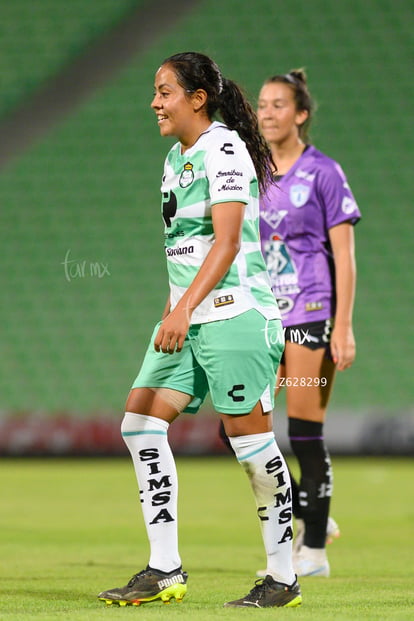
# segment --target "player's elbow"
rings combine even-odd
[[[241,240],[238,236],[238,238],[233,240],[232,243],[233,248],[236,255],[240,250],[241,246]]]
[[[241,241],[238,239],[236,239],[231,241],[228,247],[228,251],[229,253],[232,257],[232,259],[236,259],[235,258],[239,252],[241,247]]]

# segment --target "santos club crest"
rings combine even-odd
[[[179,183],[179,185],[183,188],[185,188],[189,186],[194,180],[193,164],[189,162],[187,162],[184,166],[184,168],[180,176]]]

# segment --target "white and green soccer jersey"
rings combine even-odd
[[[234,317],[253,308],[269,319],[280,318],[279,312],[261,251],[259,236],[258,184],[253,164],[245,145],[236,132],[229,130],[223,123],[213,122],[192,147],[182,154],[180,142],[174,145],[166,158],[162,186],[162,211],[165,224],[165,249],[167,260],[170,288],[171,309],[173,309],[193,280],[214,242],[214,235],[211,212],[211,206],[220,203],[223,210],[227,202],[236,201],[246,204],[242,233],[241,248],[228,272],[224,277],[193,312],[191,323],[196,324]]]

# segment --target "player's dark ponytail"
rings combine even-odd
[[[218,109],[225,123],[229,128],[237,131],[240,137],[245,143],[254,164],[259,183],[260,190],[264,191],[269,182],[272,178],[272,170],[276,171],[276,166],[273,161],[270,150],[260,133],[256,113],[237,84],[229,79],[223,79],[223,88],[219,98]]]
[[[272,173],[276,168],[272,158],[270,150],[259,131],[256,113],[236,83],[223,77],[220,70],[214,61],[207,56],[196,52],[186,52],[173,55],[164,60],[162,65],[168,64],[172,66],[176,74],[178,83],[189,93],[202,89],[207,92],[207,114],[210,119],[218,112],[229,129],[236,130],[241,138],[245,143],[254,164],[260,188],[263,191],[272,179]]]

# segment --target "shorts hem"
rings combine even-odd
[[[152,385],[148,385],[148,383],[142,384],[138,384],[134,383],[131,388],[131,390],[137,388],[146,388],[150,389],[165,388],[176,391],[181,392],[191,397],[191,400],[187,407],[186,407],[179,413],[197,414],[200,408],[204,401],[205,397],[201,397],[195,394],[190,390],[186,388],[180,387],[163,382],[159,384],[157,383],[152,383]],[[191,404],[196,400],[196,405],[192,406]]]
[[[249,415],[253,409],[260,399],[260,397],[256,402],[249,407],[249,406],[245,407],[247,408],[242,410],[237,410],[237,411],[233,409],[222,407],[224,408],[217,408],[213,403],[213,406],[215,410],[218,414],[239,415]],[[274,403],[272,407],[268,412],[272,412],[274,408]]]
[[[182,392],[195,399],[195,397],[190,390],[186,387],[177,387],[177,385],[173,385],[165,382],[159,383],[138,383],[134,382],[131,388],[131,390],[135,388],[150,388],[148,389],[157,388],[165,388]]]

